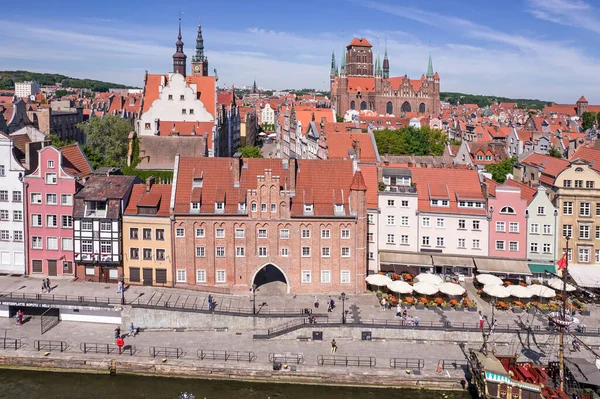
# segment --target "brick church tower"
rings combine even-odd
[[[373,66],[373,60],[372,45],[368,42],[366,38],[354,38],[346,48],[346,68],[347,76],[366,76],[370,77],[374,75]]]

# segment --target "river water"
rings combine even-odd
[[[404,389],[353,388],[288,384],[275,384],[231,381],[151,377],[124,375],[111,376],[107,375],[45,372],[12,370],[4,370],[0,371],[0,398],[23,399],[49,399],[53,398],[68,399],[139,399],[179,399],[184,392],[193,394],[196,399],[227,399],[231,398],[248,399],[377,399],[385,398],[438,399],[467,399],[471,397],[465,392],[450,392]]]

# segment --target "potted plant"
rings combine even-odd
[[[477,310],[477,306],[475,301],[471,300],[468,297],[463,300],[464,307],[465,305],[469,311],[472,312],[476,312]]]
[[[529,303],[526,307],[526,312],[529,314],[535,314],[536,312],[536,307]]]
[[[441,305],[442,309],[442,310],[446,311],[450,311],[451,309],[451,307],[449,303],[445,301],[443,301]]]
[[[428,301],[427,298],[421,297],[419,301],[416,303],[415,308],[418,310],[423,310],[428,305]]]
[[[583,304],[581,304],[580,311],[581,315],[586,316],[590,316],[591,314],[590,310],[586,308]]]
[[[512,312],[515,313],[521,313],[523,312],[523,308],[520,306],[513,305],[512,308]]]
[[[398,273],[393,273],[391,277],[391,278],[393,281],[402,280],[401,275],[397,274]]]

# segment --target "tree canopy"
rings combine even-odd
[[[552,103],[535,99],[516,99],[503,97],[499,97],[491,95],[478,95],[461,93],[451,92],[440,92],[440,99],[443,101],[448,101],[451,105],[462,104],[476,104],[480,107],[486,107],[498,102],[515,102],[519,108],[524,109],[534,108],[537,109],[542,109],[546,105],[550,105]]]
[[[84,147],[84,151],[93,168],[103,167],[118,167],[122,168],[126,166],[127,155],[128,151],[128,137],[132,129],[130,122],[117,116],[107,115],[102,118],[93,117],[87,122],[81,123],[77,125],[86,135],[86,144]]]
[[[582,126],[584,130],[586,130],[592,128],[595,122],[599,115],[597,113],[593,112],[584,112],[582,115]]]
[[[485,165],[485,171],[491,173],[493,180],[499,183],[504,183],[506,179],[506,175],[513,172],[513,167],[515,162],[517,162],[516,156],[511,158],[507,158],[501,162]]]
[[[14,82],[20,82],[34,80],[43,85],[54,85],[60,82],[64,87],[81,88],[85,88],[100,92],[104,91],[108,91],[109,88],[131,88],[131,86],[89,79],[81,79],[71,78],[67,76],[58,74],[39,73],[21,70],[15,71],[0,71],[0,89],[9,90],[14,89]]]
[[[441,130],[435,130],[427,126],[419,128],[406,127],[395,130],[389,130],[387,129],[374,131],[374,135],[378,149],[380,154],[401,155],[443,155],[445,146],[448,140],[446,135]]]
[[[263,158],[260,148],[255,146],[251,146],[247,145],[247,146],[240,147],[237,151],[241,153],[243,158]]]
[[[548,155],[554,157],[558,158],[562,158],[562,155],[559,149],[558,148],[553,146],[553,148],[552,146],[548,152]]]

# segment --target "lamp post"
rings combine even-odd
[[[255,284],[252,285],[253,301],[253,315],[256,315],[256,295],[257,285]]]
[[[125,289],[124,284],[124,275],[122,275],[121,278],[121,305],[125,305],[125,297],[124,293]]]
[[[342,324],[346,324],[346,318],[345,305],[345,301],[348,299],[345,293],[343,291],[340,295],[339,299],[341,300],[342,304]]]

